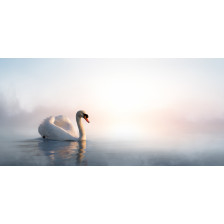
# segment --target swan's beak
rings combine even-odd
[[[91,122],[87,119],[89,118],[84,117],[85,120],[89,123]]]

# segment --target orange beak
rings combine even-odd
[[[88,119],[89,118],[84,117],[85,120],[89,123],[90,123]]]

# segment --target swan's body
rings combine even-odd
[[[38,129],[39,132],[42,137],[47,139],[63,141],[75,141],[86,140],[86,136],[84,128],[82,123],[81,118],[84,118],[88,123],[88,115],[83,111],[78,111],[76,114],[76,119],[79,131],[79,136],[75,136],[75,130],[73,125],[69,118],[66,117],[61,115],[57,116],[52,116],[45,119],[40,125]]]

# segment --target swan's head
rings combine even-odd
[[[85,111],[81,110],[82,111],[79,111],[76,113],[76,117],[80,118],[84,118],[88,123],[90,123],[88,119],[88,115]]]

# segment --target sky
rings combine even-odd
[[[224,80],[224,59],[219,59],[0,59],[0,135],[14,133],[31,133],[38,136],[37,129],[40,122],[45,118],[51,115],[63,114],[69,117],[74,123],[76,110],[84,109],[89,115],[90,124],[85,124],[87,137],[125,139],[151,138],[161,136],[178,136],[182,134],[210,133],[219,134],[224,133],[224,90],[223,86]]]

